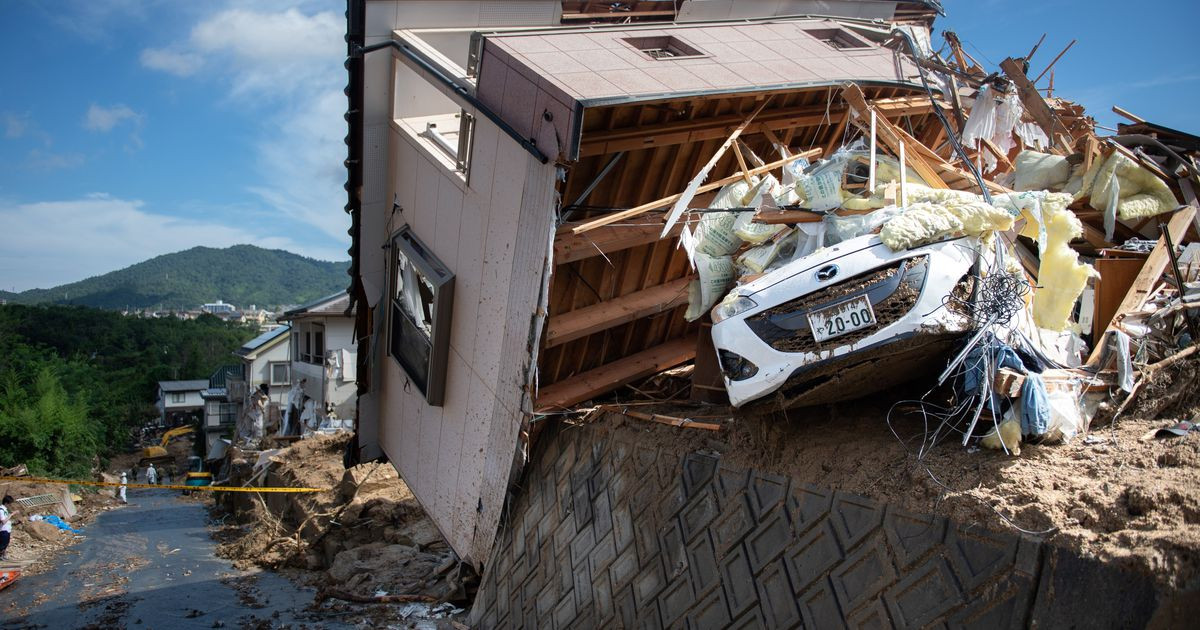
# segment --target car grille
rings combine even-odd
[[[747,318],[747,324],[758,337],[778,351],[793,353],[817,352],[855,343],[904,317],[917,303],[927,273],[928,256],[920,256],[879,268],[782,304]],[[860,295],[868,295],[877,323],[819,344],[815,339],[808,325],[806,313]]]

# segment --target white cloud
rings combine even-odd
[[[195,53],[174,51],[170,49],[163,49],[147,48],[142,51],[140,58],[142,65],[148,68],[159,70],[178,76],[185,77],[192,75],[203,66],[204,60],[202,56]]]
[[[307,249],[286,237],[264,237],[247,230],[208,221],[177,217],[148,211],[142,201],[115,198],[106,194],[92,194],[79,199],[21,204],[0,202],[0,225],[6,226],[0,233],[0,289],[20,291],[37,287],[50,287],[119,269],[156,256],[200,246],[223,247],[244,243],[287,250],[325,260],[344,260],[347,255],[334,249]]]
[[[6,138],[19,138],[24,135],[29,126],[29,120],[27,115],[19,116],[12,113],[5,113],[3,117]]]
[[[100,106],[93,103],[87,111],[84,118],[83,125],[87,130],[102,132],[108,132],[118,125],[125,121],[140,122],[142,116],[123,104],[118,104],[111,107]]]
[[[321,11],[303,5],[252,9],[236,7],[216,12],[199,21],[192,29],[184,49],[172,47],[172,54],[195,56],[197,65],[221,69],[220,79],[227,82],[229,101],[237,107],[262,111],[260,136],[253,139],[258,183],[249,190],[281,216],[310,225],[332,243],[348,245],[348,218],[342,210],[344,204],[345,112],[344,17],[332,11]],[[142,64],[148,64],[144,50]],[[171,73],[171,68],[155,67]]]
[[[41,171],[48,171],[78,167],[85,162],[85,157],[82,153],[74,152],[65,152],[61,153],[35,148],[30,150],[23,165],[31,169]]]
[[[232,9],[220,12],[198,24],[193,30],[190,38],[194,47],[205,54],[227,58],[232,80],[232,95],[236,97],[273,97],[277,99],[298,94],[311,94],[313,89],[342,74],[341,62],[344,55],[344,20],[330,11],[307,15],[292,7],[280,12],[262,12],[240,9]]]

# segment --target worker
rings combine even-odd
[[[126,484],[128,483],[127,476],[126,472],[121,472],[121,484],[118,490],[118,497],[122,504],[127,504],[127,488]]]
[[[10,543],[12,527],[12,514],[10,505],[14,503],[13,497],[9,495],[5,495],[0,503],[0,560],[7,560],[7,549]]]
[[[300,433],[299,418],[303,408],[304,390],[307,380],[302,378],[299,382],[294,383],[288,393],[281,435],[296,435]]]
[[[158,474],[152,462],[148,467],[146,473],[146,477],[147,483],[152,484],[157,484],[158,480]]]

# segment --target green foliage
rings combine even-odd
[[[81,305],[109,309],[136,309],[191,310],[220,299],[245,309],[252,304],[262,308],[301,304],[344,289],[349,281],[346,272],[349,262],[321,262],[281,250],[269,250],[249,245],[238,245],[223,249],[200,247],[156,257],[120,270],[49,289],[35,289],[8,296],[10,303],[36,304],[45,303]]]
[[[0,467],[26,463],[32,472],[65,476],[86,475],[98,458],[129,447],[133,430],[158,413],[153,405],[159,380],[207,379],[218,366],[234,361],[230,353],[255,335],[255,330],[207,315],[194,320],[133,318],[109,311],[67,306],[26,306],[9,304],[0,308]]]

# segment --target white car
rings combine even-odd
[[[977,238],[956,238],[901,251],[892,251],[874,235],[863,235],[807,255],[740,287],[712,310],[712,334],[731,404],[739,407],[771,395],[764,402],[783,408],[819,404],[859,397],[898,384],[923,373],[930,361],[941,357],[967,330],[970,321],[962,305],[969,293],[968,274],[980,251]],[[946,300],[953,294],[962,300]]]

